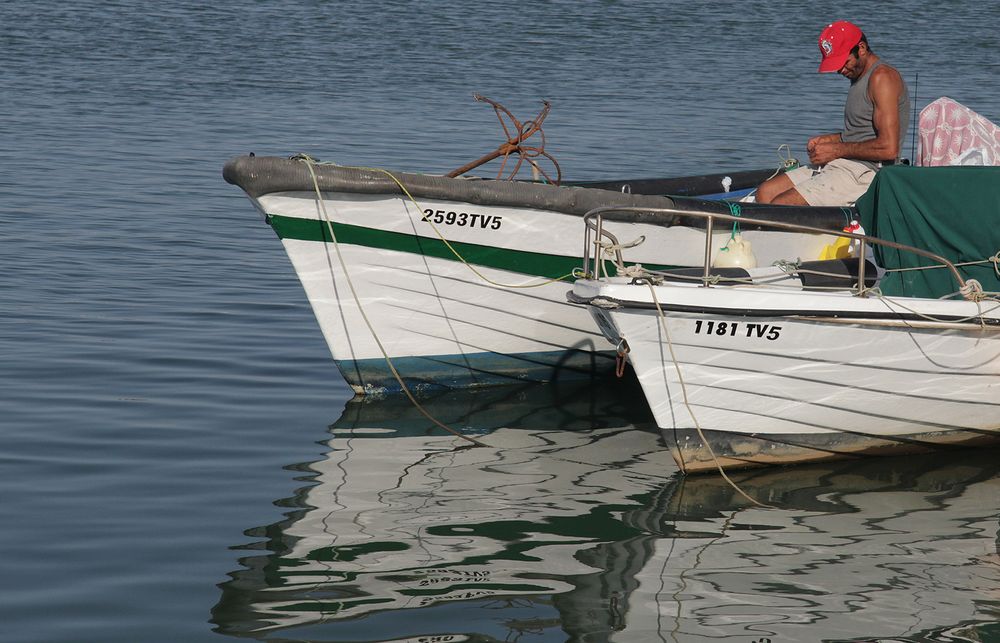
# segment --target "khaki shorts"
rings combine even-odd
[[[786,176],[790,179],[801,196],[812,206],[836,206],[853,205],[856,200],[865,193],[875,176],[876,170],[864,163],[854,160],[838,158],[823,166],[803,166],[787,172]]]

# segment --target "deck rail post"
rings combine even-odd
[[[709,287],[709,280],[711,265],[711,257],[714,217],[708,215],[706,225],[706,236],[704,262],[702,281],[702,287]]]

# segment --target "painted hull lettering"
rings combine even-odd
[[[429,208],[423,210],[421,221],[437,224],[451,225],[463,227],[474,227],[478,226],[482,229],[490,229],[497,230],[501,228],[502,216],[496,215],[485,215],[477,213],[458,212],[442,210],[436,210]]]
[[[771,341],[779,339],[781,327],[774,325],[755,323],[746,323],[709,320],[695,320],[694,330],[695,334],[707,335],[753,338],[761,338]],[[740,326],[745,326],[745,331],[741,331]]]

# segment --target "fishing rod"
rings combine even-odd
[[[913,115],[911,119],[911,165],[918,165],[918,160],[916,156],[916,133],[919,126],[917,119],[917,93],[919,76],[919,72],[915,72],[914,89],[911,99],[913,107]]]

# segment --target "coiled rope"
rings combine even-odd
[[[779,166],[766,180],[770,180],[782,172],[786,172],[797,168],[800,166],[800,162],[791,155],[790,145],[786,144],[780,144],[777,149],[777,155],[779,159]],[[785,156],[782,155],[782,150],[785,150]],[[755,189],[753,193],[757,193]]]

